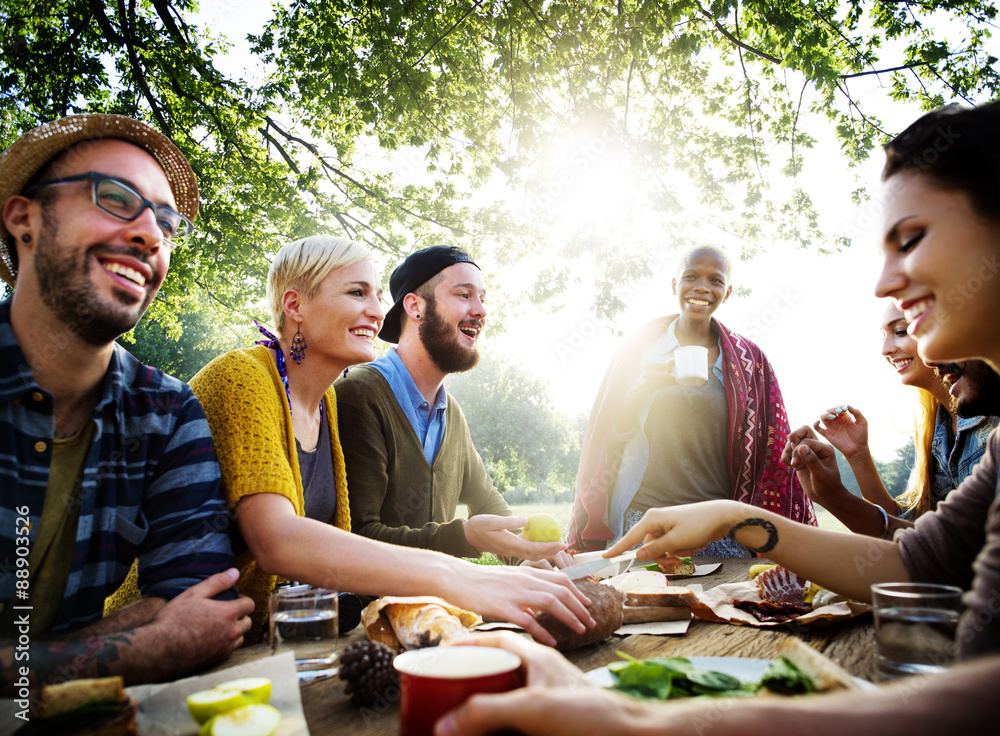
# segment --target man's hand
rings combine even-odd
[[[624,430],[631,426],[634,421],[641,402],[649,395],[666,387],[676,385],[676,380],[673,376],[674,360],[670,359],[664,363],[657,363],[648,365],[639,377],[627,390],[616,413],[614,424],[617,429]]]
[[[464,522],[463,527],[467,542],[481,552],[489,552],[498,555],[536,561],[549,559],[568,548],[563,542],[544,543],[531,542],[511,531],[520,529],[528,524],[528,517],[505,516],[482,514],[472,517]]]
[[[161,636],[166,655],[186,672],[196,671],[226,660],[243,642],[243,637],[251,625],[249,617],[254,607],[253,601],[245,595],[230,601],[217,601],[212,598],[235,585],[239,575],[238,569],[230,569],[214,575],[192,586],[163,606],[149,626],[158,630],[157,637]]]
[[[805,439],[818,439],[817,435],[809,425],[804,425],[789,433],[786,443],[781,456],[781,462],[787,465],[793,465],[794,453],[795,448]]]
[[[565,551],[561,551],[549,559],[536,561],[526,560],[521,563],[522,566],[534,567],[540,569],[552,570],[553,569],[562,569],[571,566],[575,563],[572,555]]]
[[[807,496],[814,502],[828,509],[844,499],[844,494],[851,494],[842,483],[834,449],[829,445],[814,439],[805,439],[795,447],[790,464],[795,470],[800,483]]]

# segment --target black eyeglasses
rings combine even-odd
[[[92,195],[94,204],[103,211],[121,220],[130,221],[136,220],[147,207],[153,211],[157,223],[167,241],[189,234],[195,229],[190,220],[168,206],[157,204],[147,199],[129,185],[113,177],[95,172],[89,172],[60,179],[37,183],[29,187],[29,190],[44,187],[58,186],[78,181],[90,181],[92,185]]]

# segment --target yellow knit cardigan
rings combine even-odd
[[[234,510],[243,497],[262,492],[276,493],[289,498],[299,516],[304,516],[304,495],[288,399],[271,350],[262,346],[231,351],[211,361],[189,383],[204,408],[220,464],[223,489],[230,508]],[[277,576],[264,573],[247,550],[238,556],[236,563],[240,570],[238,590],[254,600],[253,626],[245,639],[248,644],[259,640],[267,614],[267,599],[278,580]],[[337,500],[334,525],[349,532],[351,527],[345,463],[339,439],[335,392],[332,386],[324,394],[324,413],[329,426]]]

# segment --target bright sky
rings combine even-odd
[[[725,324],[755,341],[769,355],[782,389],[793,428],[816,419],[826,407],[850,402],[868,417],[874,456],[891,460],[895,449],[905,443],[914,425],[913,397],[880,354],[879,323],[884,306],[871,293],[880,267],[877,233],[881,220],[877,199],[862,209],[851,206],[849,195],[858,185],[840,157],[831,131],[813,131],[820,143],[805,163],[809,178],[802,181],[820,211],[822,225],[832,232],[851,231],[856,245],[841,253],[820,256],[815,249],[779,250],[764,243],[769,251],[747,262],[735,261],[734,284],[752,289],[749,298],[733,297],[715,313]],[[571,295],[562,301],[569,306],[558,313],[544,312],[521,303],[490,306],[504,310],[507,333],[491,340],[487,329],[487,349],[520,358],[535,372],[551,381],[551,396],[558,409],[574,414],[589,411],[611,354],[620,342],[588,308],[591,299],[584,293]],[[652,277],[629,285],[628,310],[616,323],[626,334],[648,319],[677,311],[677,301],[669,291],[675,263],[667,241],[650,258]],[[201,20],[221,29],[238,48],[248,32],[259,32],[270,13],[266,0],[215,0],[202,5]],[[888,95],[874,86],[864,94],[887,102],[881,117],[891,130],[900,130],[919,115],[919,109],[888,102]],[[498,282],[513,293],[525,286],[525,265],[496,273]],[[861,174],[875,196],[882,155],[879,151]],[[607,200],[615,192],[594,190],[592,199],[577,203],[593,212],[595,205],[614,212]],[[253,58],[235,51],[225,68],[240,75]],[[614,181],[613,172],[600,162],[588,171],[594,183]],[[740,247],[720,231],[717,243],[737,254]]]

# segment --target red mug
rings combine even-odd
[[[401,694],[400,717],[400,736],[432,736],[434,725],[439,718],[462,703],[472,695],[480,693],[501,693],[520,687],[524,684],[520,670],[521,660],[516,654],[500,648],[473,646],[441,646],[404,652],[395,658],[393,664],[399,674]]]

